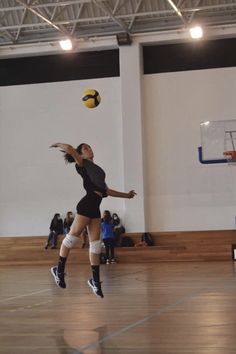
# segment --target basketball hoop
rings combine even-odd
[[[234,150],[230,150],[232,151],[227,151],[223,152],[223,154],[226,158],[228,162],[228,164],[232,165],[236,165],[236,151]]]
[[[236,130],[225,130],[224,145],[224,150],[223,154],[227,160],[228,164],[228,165],[233,166],[231,165],[236,165]]]

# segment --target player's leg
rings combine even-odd
[[[80,215],[77,214],[72,224],[69,232],[63,240],[60,249],[58,265],[51,268],[51,272],[54,277],[55,281],[58,286],[62,288],[66,288],[66,284],[64,279],[65,271],[65,266],[67,259],[69,255],[70,249],[74,247],[77,242],[79,237],[83,230],[90,221],[90,218]]]
[[[103,295],[101,287],[100,276],[100,264],[101,244],[100,235],[101,229],[101,225],[100,227],[101,222],[100,218],[93,218],[95,219],[91,219],[89,225],[88,223],[89,239],[90,247],[89,251],[89,255],[92,272],[92,277],[88,282],[88,284],[92,289],[95,295],[99,296],[103,298]]]

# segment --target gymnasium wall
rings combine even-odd
[[[235,98],[236,84],[236,67],[163,73],[143,75],[144,127],[144,141],[147,171],[146,191],[147,199],[147,223],[149,231],[205,230],[230,229],[235,228],[236,202],[236,167],[230,167],[226,164],[210,165],[203,165],[199,163],[197,149],[200,144],[200,122],[208,120],[219,120],[236,119],[236,102]]]
[[[59,151],[47,147],[52,143],[58,141],[69,142],[74,145],[84,142],[91,144],[95,152],[95,161],[103,167],[107,174],[107,184],[113,189],[124,190],[124,152],[131,151],[135,144],[124,144],[124,137],[122,131],[130,125],[131,137],[141,142],[141,132],[132,125],[133,120],[125,121],[128,117],[122,112],[121,83],[123,77],[119,77],[118,56],[117,51],[108,53],[93,53],[89,61],[87,54],[75,56],[63,66],[64,61],[55,64],[49,57],[51,70],[43,71],[45,66],[40,66],[37,57],[29,60],[28,66],[18,64],[18,70],[14,72],[15,64],[11,62],[0,61],[0,72],[5,73],[0,78],[0,173],[0,236],[43,235],[47,234],[50,221],[55,212],[65,213],[69,210],[75,211],[75,207],[83,192],[81,180],[75,171],[73,165],[65,166]],[[146,231],[156,232],[160,231],[221,230],[235,228],[236,202],[236,190],[234,186],[236,168],[220,165],[203,165],[199,163],[197,149],[200,144],[200,122],[208,120],[224,120],[235,119],[236,103],[234,95],[236,87],[236,59],[229,58],[229,51],[236,48],[236,41],[231,39],[226,42],[203,43],[200,48],[209,50],[200,53],[198,45],[188,46],[179,44],[144,48],[144,72],[141,89],[142,107],[145,174],[144,192],[146,209]],[[123,218],[135,220],[135,210],[127,208],[123,199],[108,198],[103,201],[102,208],[118,212]],[[95,88],[100,92],[102,99],[100,106],[93,110],[87,109],[81,102],[82,93],[89,88]],[[126,174],[137,191],[143,182],[126,169]],[[141,232],[134,223],[127,222],[128,232]],[[127,96],[130,102],[135,102],[136,96],[131,89]],[[127,69],[128,80],[134,84],[133,71]],[[132,62],[123,56],[123,66]],[[137,211],[141,210],[137,197],[136,202]]]
[[[122,132],[121,121],[120,81],[119,77],[109,77],[96,79],[21,85],[0,87],[0,159],[1,163],[0,174],[0,236],[41,235],[47,235],[51,219],[56,211],[64,214],[70,210],[75,211],[76,204],[84,193],[81,177],[77,174],[73,165],[65,165],[59,150],[49,149],[49,145],[58,141],[71,143],[75,146],[82,142],[87,142],[94,148],[95,156],[95,161],[105,169],[107,176],[107,183],[112,189],[123,190]],[[89,88],[95,88],[101,93],[102,103],[95,109],[88,109],[81,102],[82,93]],[[108,198],[103,200],[102,210],[109,209],[123,215],[124,207],[123,200],[118,198]]]

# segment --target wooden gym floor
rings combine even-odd
[[[11,354],[167,354],[236,354],[236,285],[235,262],[178,262],[102,265],[101,269],[105,299],[96,298],[86,284],[90,270],[88,265],[69,265],[67,280],[68,288],[64,290],[57,288],[52,279],[48,266],[2,266],[0,270],[0,307],[1,311],[0,324],[0,353]]]

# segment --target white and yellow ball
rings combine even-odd
[[[98,106],[101,100],[101,98],[98,92],[99,91],[97,91],[93,89],[88,89],[90,90],[87,90],[83,93],[82,100],[85,106],[89,108],[94,108]]]

